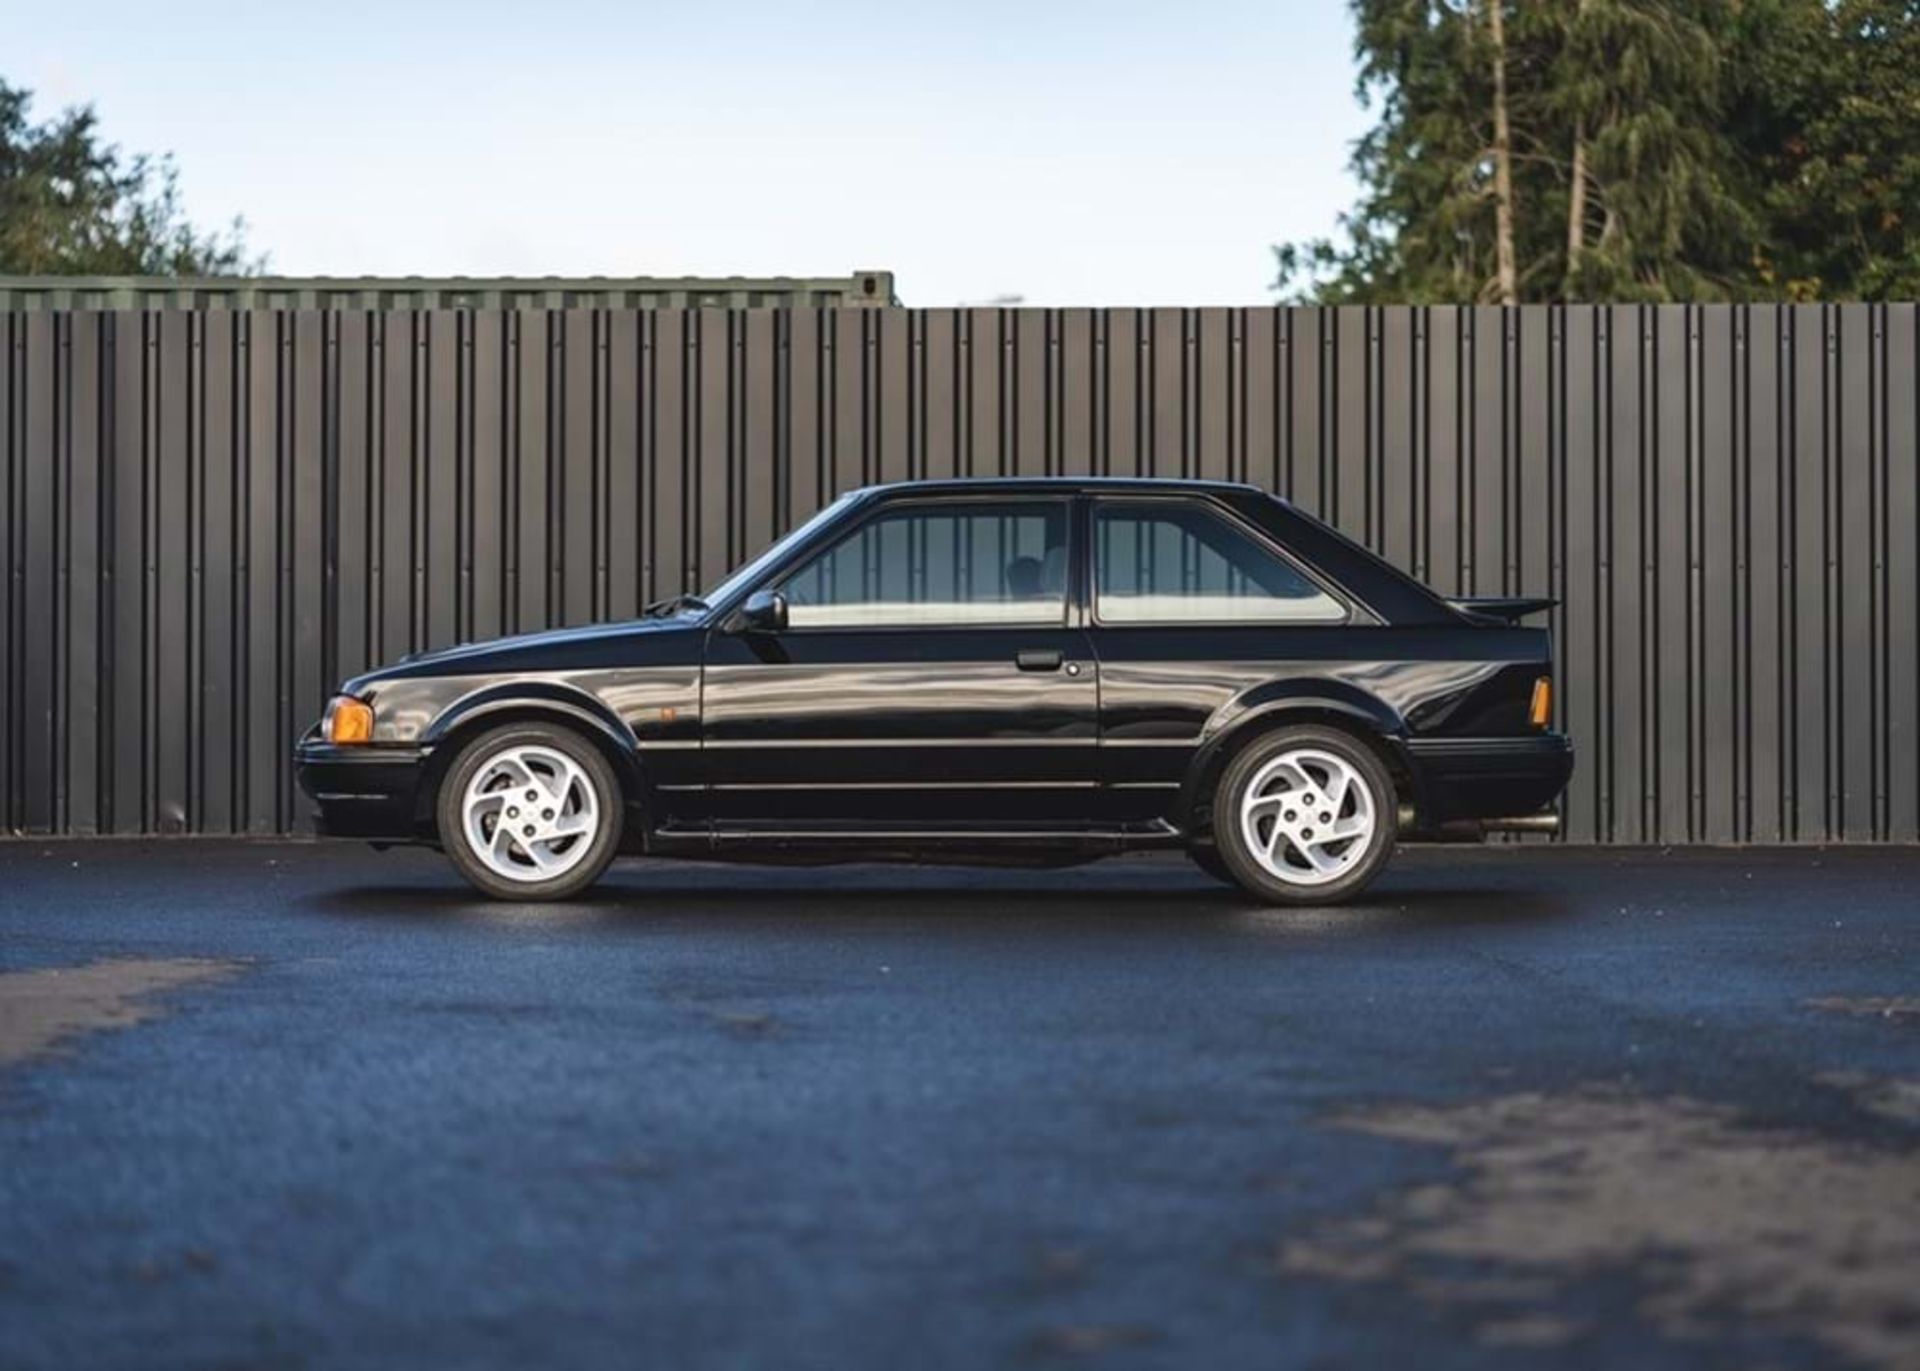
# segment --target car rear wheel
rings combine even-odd
[[[1373,750],[1350,734],[1316,724],[1282,728],[1253,741],[1228,765],[1217,787],[1213,814],[1215,845],[1225,866],[1244,889],[1274,904],[1325,905],[1348,900],[1370,883],[1389,859],[1397,838],[1397,802],[1391,779]]]
[[[623,819],[622,794],[612,770],[598,749],[571,729],[546,724],[516,724],[490,730],[464,747],[441,785],[436,817],[443,847],[461,875],[482,892],[502,900],[541,901],[567,899],[594,884],[617,852]]]

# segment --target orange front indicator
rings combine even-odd
[[[1551,720],[1552,694],[1550,678],[1541,677],[1536,680],[1532,694],[1529,715],[1531,723],[1536,727],[1545,728]]]
[[[337,745],[364,744],[372,741],[374,720],[371,706],[360,700],[344,696],[335,698],[328,706],[323,731],[326,741]]]

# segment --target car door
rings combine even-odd
[[[1140,822],[1163,817],[1173,809],[1208,720],[1242,692],[1264,681],[1345,655],[1351,642],[1349,602],[1260,533],[1208,498],[1194,496],[1119,496],[1096,499],[1091,515],[1090,634],[1101,677],[1101,817],[1114,823]]]
[[[1085,824],[1091,819],[1097,747],[1097,681],[1073,583],[1073,502],[1068,496],[888,500],[771,586],[786,598],[788,624],[782,632],[710,632],[703,685],[703,758],[711,813],[718,828],[1014,831]]]

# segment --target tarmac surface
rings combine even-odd
[[[0,1367],[891,1367],[1920,1367],[1920,850],[1435,850],[1404,852],[1362,906],[1292,913],[1258,907],[1174,859],[1130,859],[1056,873],[860,867],[802,871],[625,862],[589,900],[548,908],[490,905],[469,894],[435,854],[289,842],[0,843]]]

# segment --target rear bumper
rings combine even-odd
[[[1415,780],[1420,824],[1428,826],[1463,820],[1491,819],[1534,814],[1555,803],[1574,771],[1574,753],[1570,740],[1564,734],[1546,733],[1516,738],[1412,739],[1405,743],[1409,766]]]
[[[295,747],[296,777],[301,788],[316,804],[319,831],[328,836],[407,841],[420,837],[418,819],[421,782],[431,748],[376,746],[335,747],[310,734]]]

